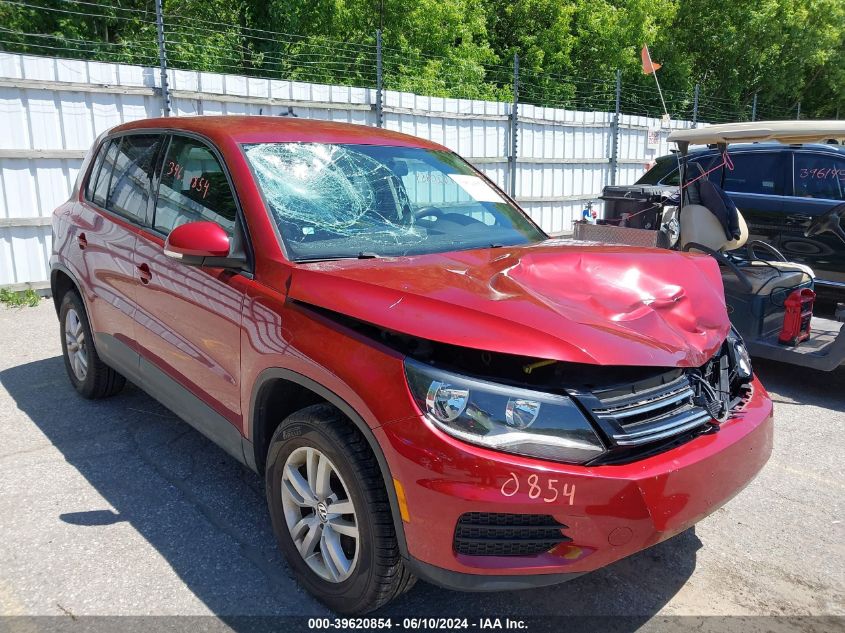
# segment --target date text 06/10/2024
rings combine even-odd
[[[365,617],[359,618],[309,618],[307,627],[311,630],[350,630],[359,629],[370,630],[374,629],[425,630],[525,630],[529,627],[524,620],[507,618],[480,618],[476,619],[437,617],[407,617],[400,620],[395,620],[391,618]]]

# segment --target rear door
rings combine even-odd
[[[828,212],[831,208],[845,202],[845,157],[829,152],[807,150],[795,150],[791,173],[793,184],[793,195],[785,199],[784,210],[785,218],[780,248],[788,259],[806,264],[813,268],[820,281],[831,281],[845,285],[845,243],[837,236],[829,232],[805,238],[804,233],[814,219]]]
[[[778,247],[784,223],[783,213],[785,197],[787,193],[788,152],[780,151],[762,151],[728,152],[733,164],[733,169],[723,168],[721,186],[729,195],[747,222],[751,239],[764,241]]]
[[[157,198],[149,230],[137,239],[134,264],[145,274],[138,291],[137,337],[142,357],[141,365],[145,383],[159,399],[231,453],[239,452],[239,433],[233,436],[232,429],[241,427],[240,378],[240,330],[243,299],[248,280],[244,275],[219,268],[201,268],[186,266],[164,255],[163,247],[166,236],[175,227],[185,223],[203,220],[216,222],[232,235],[240,226],[236,198],[221,158],[212,147],[200,139],[175,134],[171,137],[159,170]]]
[[[99,151],[83,194],[84,202],[78,206],[73,224],[77,233],[72,239],[81,259],[81,273],[87,308],[99,353],[108,362],[131,377],[137,368],[137,347],[135,341],[135,324],[138,277],[134,262],[136,238],[147,216],[151,190],[151,179],[160,144],[160,136],[153,134],[128,134],[106,140]]]

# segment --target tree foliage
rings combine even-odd
[[[376,73],[376,30],[382,28],[384,81],[387,88],[428,95],[510,100],[513,87],[512,67],[514,54],[520,57],[520,100],[534,104],[604,110],[613,107],[615,71],[621,71],[623,112],[658,114],[662,110],[652,77],[641,73],[639,51],[648,42],[654,59],[664,64],[658,75],[672,116],[691,116],[694,85],[700,85],[702,119],[727,120],[748,118],[756,94],[759,117],[794,117],[800,101],[803,116],[832,117],[845,112],[845,0],[758,0],[754,3],[719,0],[354,0],[164,0],[168,58],[175,67],[327,83],[373,87]],[[154,65],[158,58],[153,0],[0,0],[0,47],[4,50]]]

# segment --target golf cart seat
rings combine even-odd
[[[680,221],[681,230],[680,235],[680,247],[685,250],[688,244],[701,245],[713,250],[721,252],[741,248],[747,242],[749,234],[746,222],[740,213],[738,217],[741,236],[735,240],[730,240],[726,237],[725,230],[716,216],[705,206],[698,204],[686,204],[681,212]]]
[[[735,267],[728,266],[723,268],[723,281],[726,293],[732,294],[746,292],[754,295],[771,294],[774,290],[794,288],[805,284],[813,279],[812,270],[805,265],[783,261],[773,261],[756,259],[753,252],[755,246],[761,246],[760,242],[752,242],[748,251],[751,258],[736,262],[736,267],[741,273],[744,280],[740,278]],[[682,209],[680,221],[681,228],[680,245],[683,250],[708,250],[722,253],[742,248],[747,245],[749,234],[748,227],[740,212],[738,216],[741,237],[728,241],[723,227],[718,218],[703,205],[689,204]],[[780,254],[763,243],[762,248]]]

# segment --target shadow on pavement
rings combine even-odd
[[[93,402],[78,397],[67,380],[61,356],[13,367],[0,373],[0,381],[19,407],[112,508],[93,507],[83,512],[65,512],[59,507],[55,519],[92,528],[125,520],[163,556],[188,589],[212,611],[236,629],[246,630],[238,616],[333,615],[300,589],[277,550],[266,510],[262,481],[141,391],[131,386],[111,399]],[[617,621],[614,630],[633,631],[660,610],[684,585],[696,567],[696,551],[702,545],[692,529],[671,539],[604,569],[559,586],[526,591],[489,594],[463,594],[420,583],[407,594],[375,615],[399,617],[519,617],[553,615],[634,616]],[[131,575],[134,570],[128,565],[123,573]]]
[[[86,526],[102,526],[109,525],[128,520],[111,510],[90,510],[92,511],[77,512],[60,514],[59,517],[62,521],[73,525]]]
[[[794,365],[761,359],[753,359],[754,369],[763,384],[771,394],[775,403],[783,403],[809,405],[829,408],[833,410],[845,411],[845,366],[830,372],[813,370]]]

